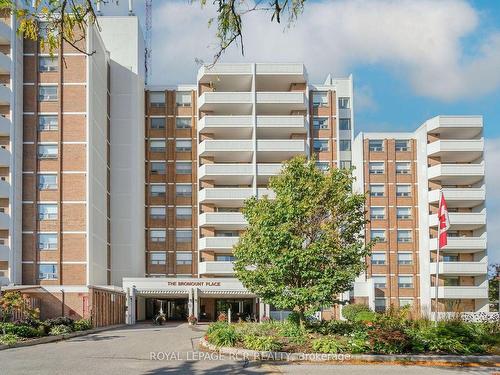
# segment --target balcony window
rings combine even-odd
[[[150,125],[151,129],[159,130],[164,129],[165,129],[166,125],[166,119],[164,118],[151,118],[150,121]]]
[[[329,170],[330,166],[329,167],[329,162],[316,162],[316,167],[323,172],[327,172]]]
[[[192,193],[192,185],[190,184],[177,184],[176,187],[176,196],[179,197],[191,197]]]
[[[38,100],[41,101],[57,101],[58,99],[58,87],[55,85],[44,85],[38,87]]]
[[[385,288],[386,286],[386,276],[372,276],[373,281],[375,289],[376,288]]]
[[[53,250],[57,249],[58,243],[58,238],[57,233],[39,233],[38,236],[38,249],[41,250]]]
[[[178,252],[177,254],[176,252],[176,264],[179,265],[191,265],[192,263],[192,253],[182,253]]]
[[[165,107],[165,92],[150,92],[149,94],[149,98],[150,106],[153,107],[157,108],[161,108]]]
[[[192,240],[192,230],[178,230],[180,229],[176,230],[176,243],[190,243]]]
[[[38,219],[41,220],[56,220],[58,216],[58,208],[57,204],[38,204]]]
[[[317,108],[318,107],[328,106],[328,93],[326,92],[313,92],[313,107]]]
[[[191,140],[176,140],[176,151],[179,152],[191,152],[192,147],[192,143]]]
[[[215,237],[239,237],[239,232],[236,230],[216,230],[215,233]]]
[[[376,312],[382,312],[386,311],[386,302],[385,298],[375,298],[374,303]]]
[[[339,130],[345,130],[343,131],[351,130],[351,120],[347,118],[343,118],[339,119]]]
[[[398,276],[398,287],[401,288],[413,288],[413,276]]]
[[[372,253],[371,257],[371,261],[372,265],[385,265],[386,263],[386,253],[379,252],[377,253]]]
[[[177,106],[186,107],[190,107],[191,105],[192,100],[192,96],[190,91],[180,91],[176,92],[176,104]]]
[[[400,243],[404,243],[411,242],[412,240],[412,235],[411,230],[397,230],[397,241]]]
[[[409,307],[413,306],[413,299],[411,298],[399,298],[399,307]]]
[[[460,281],[459,277],[445,277],[444,280],[444,286],[460,286]]]
[[[339,97],[338,101],[339,107],[339,109],[350,109],[350,98],[348,97]]]
[[[321,152],[328,151],[329,149],[329,141],[327,140],[316,140],[318,139],[314,140],[313,145],[314,152]]]
[[[166,253],[164,252],[151,252],[150,255],[150,264],[155,265],[165,265],[166,263]]]
[[[54,131],[58,130],[58,116],[54,115],[39,115],[38,118],[38,130],[41,131]]]
[[[58,157],[58,145],[56,144],[39,144],[38,147],[38,158],[41,159],[54,159]]]
[[[235,259],[234,255],[226,254],[216,254],[215,257],[215,261],[228,262],[233,262]]]
[[[409,140],[396,140],[395,143],[395,150],[401,152],[405,151],[409,151]]]
[[[164,197],[166,194],[166,186],[164,185],[151,185],[150,188],[151,196],[154,197]]]
[[[191,220],[192,216],[192,207],[176,207],[176,220]]]
[[[156,230],[150,230],[150,238],[151,242],[160,243],[164,243],[166,240],[166,230],[158,229]]]
[[[370,184],[370,196],[373,197],[383,197],[385,192],[385,186],[383,185]]]
[[[186,129],[191,128],[191,118],[189,117],[177,117],[175,121],[176,121],[176,128],[179,129]]]
[[[412,263],[412,253],[399,253],[397,254],[398,264],[401,265],[411,265]]]
[[[459,261],[459,257],[458,254],[448,254],[443,256],[443,261],[446,262],[457,262]]]
[[[399,197],[410,197],[411,195],[411,185],[398,185],[400,184],[396,185],[396,196]]]
[[[396,173],[399,174],[409,174],[411,171],[411,167],[410,162],[396,162]]]
[[[386,242],[385,231],[386,230],[376,229],[372,229],[370,232],[370,239],[373,241],[382,242]]]
[[[340,160],[339,165],[340,169],[351,169],[352,165],[352,161],[348,160]]]
[[[56,56],[53,57],[49,56],[40,56],[39,59],[39,71],[42,72],[56,72],[58,69],[58,60]]]
[[[351,151],[351,141],[349,140],[340,140],[339,143],[339,147],[340,151]]]
[[[161,153],[165,152],[166,148],[166,144],[165,140],[151,140],[150,143],[150,151],[153,153]]]
[[[397,207],[396,211],[397,215],[397,219],[401,219],[403,220],[410,219],[411,217],[411,207]]]
[[[330,128],[329,127],[328,122],[328,117],[315,117],[313,120],[313,128],[317,130],[326,129]]]
[[[58,277],[58,269],[56,264],[40,264],[39,267],[39,279],[42,280],[56,280]]]
[[[57,174],[39,174],[38,177],[38,189],[41,190],[53,190],[57,189],[58,184],[57,183]]]
[[[175,165],[176,170],[176,174],[188,175],[192,173],[192,163],[190,162],[176,162],[176,167]]]
[[[382,140],[369,140],[369,151],[376,152],[382,152],[384,149],[384,141]]]
[[[151,174],[156,175],[165,175],[166,173],[166,163],[164,162],[151,162]]]
[[[385,207],[371,207],[370,210],[370,217],[372,220],[377,219],[385,219]]]
[[[166,216],[166,208],[164,207],[151,207],[150,210],[150,216],[152,220],[165,220]]]
[[[384,168],[384,162],[370,162],[369,165],[369,173],[372,174],[384,174],[385,169]]]

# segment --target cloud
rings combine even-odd
[[[304,12],[290,29],[284,30],[284,26],[271,23],[269,15],[255,12],[243,17],[245,57],[241,57],[238,47],[232,47],[221,60],[226,62],[243,61],[296,61],[305,63],[313,81],[322,82],[326,74],[346,75],[356,67],[377,64],[383,65],[408,82],[416,94],[445,101],[450,101],[486,94],[500,87],[500,31],[493,31],[476,46],[474,53],[466,53],[465,39],[474,36],[480,27],[480,13],[464,0],[339,0],[333,1],[307,2]],[[207,20],[216,13],[210,6],[203,10],[196,3],[169,1],[155,3],[153,26],[154,39],[153,52],[153,82],[164,83],[195,82],[197,67],[193,60],[201,58],[209,62],[216,50],[215,28],[207,29]]]
[[[355,106],[357,111],[363,111],[365,112],[370,111],[374,111],[378,109],[378,106],[375,100],[374,96],[373,91],[370,86],[363,85],[354,88],[355,96]]]
[[[500,185],[500,169],[497,164],[500,159],[500,138],[496,138],[486,140],[485,158],[486,174],[487,204],[487,222],[488,244],[489,252],[488,250],[489,263],[500,263],[500,215],[497,214],[500,212],[500,189],[498,188]]]

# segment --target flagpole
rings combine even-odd
[[[441,205],[442,194],[442,190],[440,189],[439,201],[438,208],[438,224],[437,247],[436,261],[435,286],[435,304],[434,308],[435,312],[435,320],[437,323],[438,319],[438,306],[439,277],[440,245],[441,223],[439,218],[440,212],[439,213],[439,208]]]

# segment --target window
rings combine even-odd
[[[385,186],[383,185],[370,184],[370,196],[373,197],[383,197],[385,192]]]
[[[372,174],[383,174],[384,172],[384,162],[370,162],[369,165],[369,173]]]
[[[409,307],[413,306],[413,299],[411,298],[399,298],[399,307]]]
[[[191,127],[191,118],[189,117],[181,118],[183,117],[177,117],[176,120],[176,128],[179,129],[186,129]]]
[[[192,241],[192,230],[176,230],[176,242],[179,243],[188,243]]]
[[[38,100],[41,101],[56,101],[58,98],[58,90],[56,85],[44,85],[38,87]]]
[[[338,101],[340,110],[341,109],[349,109],[350,107],[350,98],[348,97],[339,97]]]
[[[56,220],[58,216],[58,209],[57,204],[38,204],[38,216],[39,220]]]
[[[370,210],[370,218],[373,219],[385,219],[385,207],[371,207]]]
[[[176,207],[176,219],[179,220],[191,220],[192,214],[192,208],[190,207]]]
[[[166,163],[164,162],[151,162],[151,174],[156,175],[165,175],[166,173]]]
[[[176,105],[179,106],[187,107],[191,106],[191,92],[189,91],[178,91],[180,92],[176,92]]]
[[[192,185],[190,184],[180,185],[182,184],[177,184],[176,187],[176,196],[181,197],[191,197],[192,193]]]
[[[150,143],[150,151],[153,152],[165,152],[166,148],[166,144],[165,140],[151,140]]]
[[[413,276],[398,276],[398,287],[401,288],[413,288]]]
[[[380,152],[384,150],[384,144],[383,140],[369,140],[369,151],[378,152]]]
[[[313,120],[313,128],[317,130],[322,129],[328,129],[329,127],[328,122],[328,118],[326,117],[315,117]]]
[[[376,312],[384,312],[386,309],[386,302],[385,298],[375,298],[374,303]]]
[[[340,151],[351,151],[351,141],[349,140],[341,140],[340,139],[339,144]]]
[[[351,130],[351,120],[346,118],[343,118],[339,119],[339,130]]]
[[[412,253],[399,253],[397,254],[398,264],[401,265],[410,265],[413,263],[412,260]]]
[[[57,265],[55,264],[40,264],[39,267],[39,279],[42,280],[54,280],[58,278]]]
[[[330,167],[328,162],[316,162],[316,167],[322,171],[324,172],[328,171]]]
[[[166,208],[164,207],[151,207],[150,210],[150,216],[152,220],[164,220],[166,217]]]
[[[234,255],[226,254],[216,254],[215,257],[215,261],[233,262],[235,259]]]
[[[58,61],[56,57],[44,56],[40,56],[39,59],[39,71],[42,72],[54,72],[58,70]]]
[[[396,162],[396,173],[399,174],[409,174],[411,170],[410,162]]]
[[[166,125],[166,119],[164,118],[151,118],[150,121],[150,125],[151,129],[165,129]]]
[[[192,163],[190,162],[176,162],[176,167],[175,165],[176,170],[176,174],[182,174],[184,175],[193,173],[192,172]]]
[[[215,233],[215,237],[239,237],[239,232],[236,230],[216,230]]]
[[[56,233],[39,233],[38,236],[38,249],[41,250],[53,250],[57,249],[58,239],[58,237]]]
[[[191,140],[176,140],[176,151],[179,152],[191,152],[192,145]]]
[[[339,164],[340,165],[340,169],[350,169],[352,166],[352,162],[349,160],[341,160]]]
[[[150,263],[154,265],[165,265],[166,263],[166,253],[164,252],[151,252],[150,255]]]
[[[386,241],[385,234],[385,230],[381,229],[372,229],[370,232],[370,237],[372,241],[375,240],[378,242],[384,242]]]
[[[164,185],[151,185],[150,188],[151,196],[154,197],[161,197],[165,196],[166,192],[166,186]]]
[[[378,252],[380,253],[372,253],[371,257],[371,261],[372,265],[385,265],[386,263],[386,253],[382,253]]]
[[[41,131],[54,131],[58,129],[58,117],[55,115],[39,115],[38,118],[38,130]]]
[[[57,158],[58,154],[58,148],[57,144],[49,144],[51,145],[45,144],[39,144],[38,147],[38,158],[41,159],[52,159]]]
[[[150,92],[149,95],[150,106],[158,108],[165,107],[165,92]]]
[[[411,207],[397,207],[396,211],[398,220],[399,219],[410,219],[411,217]]]
[[[385,288],[386,286],[386,276],[372,276],[373,281],[375,289],[376,288]]]
[[[313,107],[319,107],[328,106],[328,97],[327,92],[313,92]]]
[[[456,254],[448,254],[443,256],[443,261],[446,262],[458,262],[459,260],[459,256]]]
[[[316,139],[313,143],[313,148],[315,152],[319,152],[328,151],[329,149],[329,141],[327,140],[320,140]]]
[[[150,238],[151,242],[165,242],[166,236],[166,230],[161,230],[150,230]]]
[[[53,190],[57,189],[57,174],[39,174],[38,177],[38,186],[39,190]]]
[[[459,277],[445,277],[444,280],[444,286],[460,286],[460,281]]]
[[[397,241],[400,243],[412,242],[412,237],[411,230],[397,230]]]
[[[407,140],[396,140],[395,143],[395,147],[396,151],[409,151],[409,141]]]
[[[192,253],[176,253],[176,264],[179,265],[191,265],[192,261]]]
[[[410,197],[411,193],[411,185],[396,185],[396,196],[399,197]]]

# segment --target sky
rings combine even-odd
[[[270,15],[263,12],[253,12],[243,18],[244,57],[237,46],[232,46],[222,58],[220,62],[304,62],[311,82],[322,83],[327,75],[342,76],[353,74],[355,90],[354,95],[355,125],[356,131],[412,131],[427,119],[439,114],[454,115],[480,114],[484,116],[484,135],[486,142],[488,232],[489,262],[500,262],[500,169],[497,165],[500,160],[500,0],[308,0],[304,12],[291,27],[270,22]],[[208,19],[216,14],[210,0],[206,9],[201,9],[198,1],[153,0],[152,76],[151,84],[196,83],[197,59],[210,63],[216,47],[215,27],[208,28]],[[143,19],[143,10],[138,9],[138,15]]]

